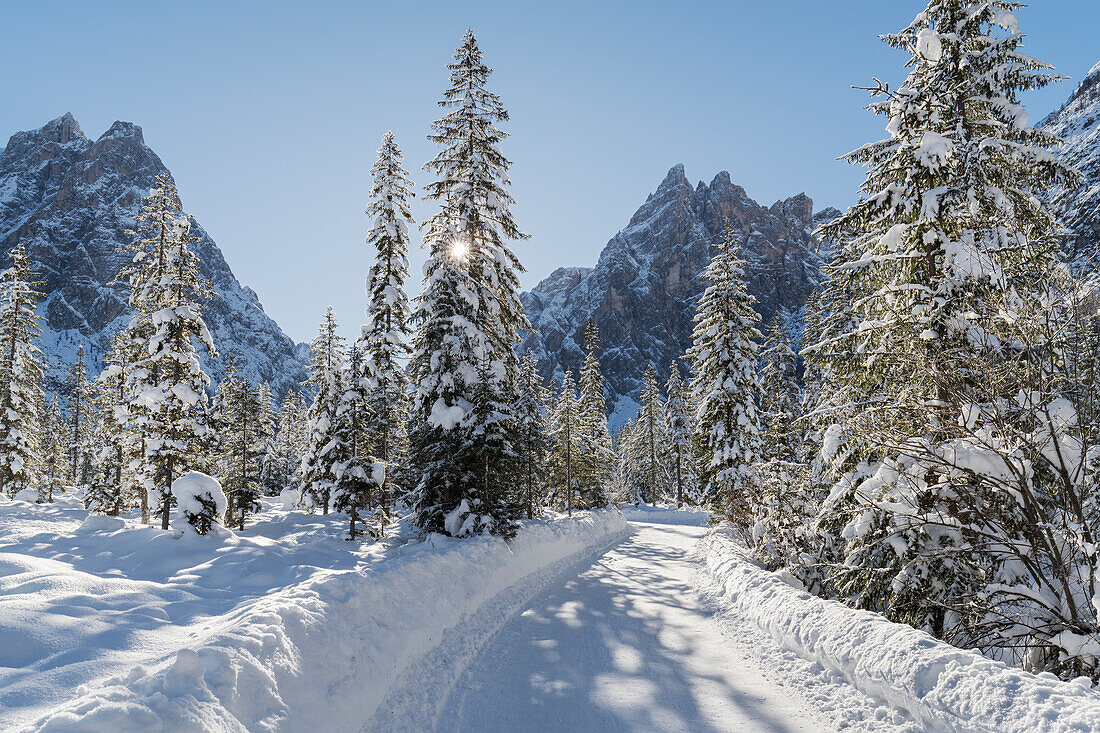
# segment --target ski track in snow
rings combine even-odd
[[[498,597],[480,612],[479,628],[463,629],[463,636],[444,643],[408,672],[408,681],[386,700],[362,731],[681,731],[921,731],[906,715],[874,701],[836,676],[782,649],[755,625],[734,615],[705,584],[695,546],[705,530],[690,513],[633,513],[636,532],[611,548],[568,560]]]

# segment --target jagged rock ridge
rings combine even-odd
[[[604,347],[600,360],[608,383],[610,401],[616,405],[615,422],[627,417],[646,365],[652,362],[665,379],[671,362],[683,355],[690,343],[695,305],[704,288],[703,274],[727,219],[742,242],[750,291],[758,300],[757,308],[765,322],[778,312],[797,313],[811,292],[821,284],[823,256],[812,233],[818,224],[839,214],[832,208],[814,215],[812,200],[803,193],[766,207],[757,204],[722,171],[708,184],[690,185],[682,165],[675,165],[625,227],[606,244],[595,268],[560,268],[521,297],[535,331],[525,340],[523,348],[537,355],[545,377],[557,380],[569,369],[577,373],[582,360],[583,328],[590,317],[598,324]]]
[[[55,381],[64,371],[80,344],[90,353],[95,370],[114,333],[129,320],[126,285],[113,282],[128,259],[126,230],[133,228],[133,219],[158,174],[167,169],[159,158],[144,142],[141,128],[129,122],[116,122],[95,141],[86,137],[72,114],[66,114],[39,129],[15,133],[0,153],[0,256],[5,257],[18,242],[25,242],[34,265],[44,278],[46,297],[39,310],[44,319],[43,342]],[[251,380],[267,380],[280,394],[304,380],[304,368],[293,343],[265,313],[255,293],[237,281],[216,244],[192,218],[192,234],[200,239],[195,246],[205,276],[212,282],[217,295],[203,309],[219,352],[217,359],[203,358],[214,379],[222,376],[227,358],[232,357],[239,372]]]

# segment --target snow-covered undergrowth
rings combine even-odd
[[[51,506],[0,500],[0,684],[0,730],[165,731],[355,730],[368,718],[402,672],[446,638],[464,618],[512,584],[565,557],[611,542],[629,530],[618,511],[579,515],[573,520],[527,521],[510,543],[491,537],[458,540],[436,537],[424,543],[412,541],[409,528],[398,524],[384,541],[360,544],[343,541],[345,517],[306,515],[267,501],[257,523],[243,534],[220,531],[204,537],[136,525],[132,520],[89,516],[77,500],[66,496]]]
[[[939,641],[908,626],[890,622],[878,614],[851,609],[839,603],[820,599],[796,587],[797,581],[759,568],[727,524],[708,533],[701,542],[706,579],[717,587],[724,599],[790,651],[839,675],[865,693],[907,713],[929,730],[1020,732],[1100,731],[1100,694],[1084,680],[1066,683],[1049,674],[1034,675]]]

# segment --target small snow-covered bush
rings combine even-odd
[[[220,483],[214,478],[199,471],[191,471],[172,482],[172,493],[187,523],[197,534],[206,534],[216,525],[221,525],[227,506],[227,500]]]

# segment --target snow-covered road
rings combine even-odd
[[[438,721],[439,731],[821,731],[833,727],[814,718],[802,697],[766,678],[757,660],[744,653],[722,630],[694,590],[694,577],[700,565],[690,555],[705,527],[635,522],[636,532],[601,555],[578,575],[547,588],[501,629],[458,679]]]

